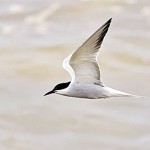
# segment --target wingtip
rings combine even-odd
[[[111,17],[104,25],[104,26],[107,25],[108,25],[109,28],[110,23],[111,25],[112,19]]]
[[[107,21],[110,22],[112,21],[112,18],[111,18]]]

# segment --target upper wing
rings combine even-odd
[[[97,62],[97,58],[99,50],[99,49],[101,46],[103,40],[107,32],[111,22],[111,19],[110,19],[103,25],[90,37],[73,53],[68,56],[64,61],[63,63],[63,67],[69,72],[72,78],[72,82],[79,82],[94,83],[99,84],[101,83],[100,78],[100,70]]]

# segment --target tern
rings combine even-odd
[[[73,97],[81,98],[94,99],[106,98],[115,97],[143,97],[141,96],[133,95],[128,93],[122,92],[108,87],[103,84],[101,80],[100,69],[97,59],[99,52],[99,50],[106,34],[110,25],[112,18],[111,18],[105,23],[93,34],[75,51],[68,56],[68,57],[64,59],[63,63],[63,67],[68,71],[71,76],[72,80],[68,82],[58,84],[50,91],[43,96],[45,96],[54,93],[66,96]]]

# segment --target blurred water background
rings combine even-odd
[[[62,67],[62,62],[65,57],[77,48],[97,29],[106,21],[112,17],[113,19],[110,28],[102,45],[99,61],[101,66],[102,80],[107,86],[127,92],[139,95],[150,96],[150,0],[60,0],[10,0],[0,0],[0,98],[0,150],[92,150],[150,150],[150,99],[116,98],[97,100],[93,100],[79,99],[54,95],[43,97],[43,94],[52,89],[54,85],[60,82],[65,82],[70,80],[70,76]]]

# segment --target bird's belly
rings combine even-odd
[[[92,85],[76,85],[71,87],[69,88],[68,88],[67,92],[62,94],[63,95],[72,97],[85,98],[92,99],[103,98],[107,97],[107,94],[104,87],[96,85],[92,86],[94,85],[90,86]]]

